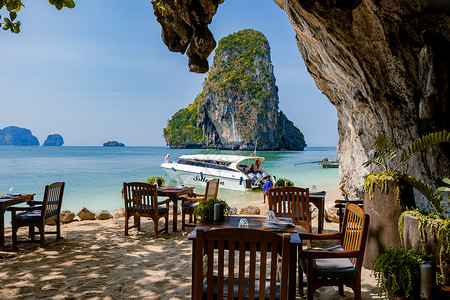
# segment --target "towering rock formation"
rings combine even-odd
[[[267,40],[262,33],[251,29],[246,29],[225,37],[219,41],[210,71],[205,81],[203,90],[189,107],[178,112],[169,123],[164,132],[167,144],[173,147],[201,147],[229,149],[254,150],[256,145],[258,150],[302,150],[306,146],[303,135],[287,118],[282,111],[278,111],[278,90],[273,72],[273,66],[270,59],[270,48]]]
[[[372,170],[362,168],[362,163],[368,159],[372,141],[382,132],[400,148],[421,135],[445,129],[450,131],[450,102],[449,97],[450,55],[450,1],[440,0],[274,0],[288,15],[294,29],[300,52],[310,73],[319,88],[337,109],[339,138],[338,151],[341,163],[340,177],[352,194],[361,194],[363,189],[363,176]],[[435,186],[450,173],[450,145],[439,144],[409,160],[402,170]],[[211,14],[221,1],[211,1],[211,6],[204,1],[194,2],[199,5],[183,8],[175,13],[185,19],[185,24],[192,24],[189,20],[194,19],[201,24],[198,28],[204,28],[211,20]],[[182,32],[169,18],[163,19],[157,17],[164,29],[172,26],[178,40],[193,41],[185,32],[196,31],[196,40],[203,40],[195,26]],[[208,18],[195,18],[207,14]],[[205,39],[210,40],[209,32]]]

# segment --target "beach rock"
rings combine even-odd
[[[330,221],[335,223],[339,223],[339,216],[337,214],[337,209],[333,206],[330,207],[326,209],[325,219],[329,220]]]
[[[73,221],[75,217],[75,214],[72,212],[68,210],[62,210],[60,214],[60,222],[63,223],[68,223]]]
[[[100,210],[95,213],[95,218],[99,220],[104,220],[109,219],[114,217],[108,212],[109,211],[102,209],[104,210]]]
[[[81,219],[79,220],[94,220],[95,218],[95,213],[91,211],[85,207],[82,207],[77,213],[76,215]]]
[[[240,214],[247,215],[260,215],[260,211],[259,207],[255,206],[249,206],[244,208],[243,207],[240,211]]]
[[[230,215],[237,215],[238,213],[238,208],[236,207],[231,207],[230,210]]]
[[[52,134],[54,135],[49,135],[45,141],[42,146],[62,146],[64,143],[64,141],[61,135],[57,134]]]
[[[351,198],[360,199],[364,196],[363,176],[375,170],[376,166],[364,169],[363,164],[371,158],[372,143],[381,132],[396,145],[407,145],[423,134],[450,128],[450,80],[450,55],[450,37],[448,33],[450,25],[450,1],[433,1],[415,0],[401,1],[393,0],[377,1],[373,0],[337,1],[316,0],[312,1],[284,0],[275,0],[279,7],[285,11],[293,27],[298,47],[307,69],[317,86],[337,110],[339,141],[337,149],[340,162],[339,170],[341,181],[345,183]],[[213,43],[209,43],[213,38],[209,30],[193,30],[193,28],[207,28],[222,1],[205,1],[185,6],[183,0],[176,5],[166,4],[170,13],[164,17],[163,10],[155,8],[157,1],[153,1],[157,21],[162,25],[162,38],[170,50],[184,53],[189,44],[201,37],[205,39],[208,51],[201,52],[204,60],[211,52]],[[448,145],[440,144],[410,159],[399,170],[436,187],[450,172],[450,149]],[[428,203],[416,194],[417,205],[421,208]],[[301,107],[295,111],[301,113]]]
[[[15,126],[4,127],[0,132],[0,145],[23,146],[39,146],[39,140],[34,136],[32,134],[30,130],[25,128],[22,128]]]
[[[116,208],[112,213],[113,218],[116,219],[121,218],[125,216],[125,211],[124,207],[118,207],[120,208]]]
[[[261,32],[251,29],[246,29],[229,35],[220,40],[213,59],[213,63],[203,85],[203,90],[187,108],[180,110],[172,117],[164,131],[164,136],[167,144],[172,148],[188,148],[197,147],[239,150],[276,150],[284,149],[289,150],[303,150],[306,145],[303,134],[287,117],[279,108],[278,89],[273,71],[273,67],[270,57],[270,48],[267,39]]]

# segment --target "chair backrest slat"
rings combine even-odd
[[[347,204],[345,210],[344,220],[342,230],[342,238],[341,243],[342,247],[346,250],[360,250],[360,257],[350,258],[350,259],[354,265],[358,264],[362,265],[362,260],[364,253],[365,244],[369,220],[369,216],[358,206],[354,204]]]
[[[56,182],[46,186],[44,191],[43,206],[43,211],[41,217],[44,223],[46,223],[49,221],[54,220],[58,218],[60,214],[65,184],[64,182]]]
[[[227,299],[237,298],[242,299],[246,298],[253,299],[257,296],[261,299],[266,299],[266,290],[269,290],[270,299],[275,299],[277,290],[278,255],[282,254],[281,267],[283,274],[279,283],[282,295],[281,299],[287,299],[288,281],[288,276],[290,264],[289,256],[290,248],[290,234],[281,235],[277,233],[251,229],[242,229],[220,229],[205,231],[198,229],[194,252],[196,258],[194,286],[194,293],[195,299],[201,299],[206,293],[207,299],[223,299],[224,291],[224,275],[228,275]],[[206,291],[203,290],[203,282],[204,254],[207,254],[206,263]],[[271,282],[266,284],[267,278]],[[228,268],[227,272],[223,269]],[[233,292],[237,291],[237,295]]]

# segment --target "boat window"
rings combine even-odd
[[[238,172],[237,170],[232,169],[228,167],[231,163],[227,162],[221,162],[209,160],[203,161],[199,160],[181,159],[177,162],[181,164],[182,164],[208,168],[224,170]]]

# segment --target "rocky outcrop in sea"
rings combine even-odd
[[[39,142],[38,138],[32,135],[32,132],[28,129],[15,126],[9,126],[0,131],[0,145],[23,146],[39,146]]]
[[[210,71],[205,80],[203,89],[192,104],[176,113],[169,122],[164,131],[164,136],[168,145],[172,148],[213,148],[239,150],[303,150],[306,145],[303,134],[286,116],[279,108],[278,89],[271,62],[269,42],[261,32],[249,28],[230,35],[221,39],[218,44]]]
[[[54,135],[49,135],[45,141],[42,145],[43,146],[62,146],[64,143],[63,137],[61,135],[57,134],[52,134]]]

